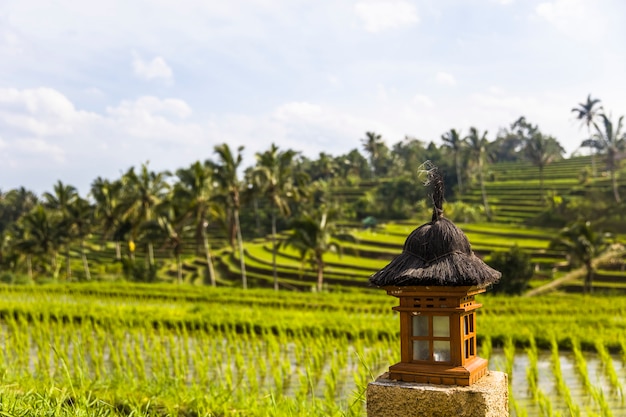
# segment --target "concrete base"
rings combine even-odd
[[[471,386],[441,385],[436,385],[402,382],[389,379],[389,374],[385,373],[367,386],[367,417],[508,417],[508,386],[506,373],[492,371],[488,373]]]

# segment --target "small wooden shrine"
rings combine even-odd
[[[428,172],[434,206],[432,220],[414,230],[406,239],[402,253],[382,269],[370,277],[370,283],[386,290],[388,294],[399,299],[399,305],[393,308],[400,315],[400,362],[389,367],[389,379],[423,383],[467,386],[473,384],[487,372],[487,361],[477,356],[476,345],[476,310],[482,305],[475,302],[474,296],[485,291],[487,287],[500,279],[501,274],[487,265],[475,255],[465,234],[452,222],[443,216],[443,179],[435,167]]]

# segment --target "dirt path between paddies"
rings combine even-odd
[[[582,266],[569,272],[562,277],[527,292],[524,296],[536,296],[556,289],[563,284],[569,282],[579,279],[584,279],[586,272],[584,266]],[[611,247],[607,252],[595,258],[592,262],[594,268],[600,263],[605,262],[612,258],[623,254],[625,250],[622,245],[616,244]]]

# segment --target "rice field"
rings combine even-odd
[[[351,293],[326,293],[278,292],[265,290],[211,289],[177,285],[77,284],[70,286],[0,286],[0,416],[34,415],[247,416],[363,416],[366,384],[398,360],[398,319],[390,309],[396,300],[371,290]],[[490,359],[490,369],[509,372],[511,416],[626,416],[624,389],[626,385],[626,301],[621,297],[587,297],[571,295],[528,299],[486,296],[480,299],[484,305],[477,321],[482,356]]]

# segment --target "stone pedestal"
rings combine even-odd
[[[508,392],[507,375],[502,372],[488,371],[488,373],[471,386],[439,385],[413,383],[391,380],[388,373],[383,374],[367,386],[367,417],[508,417]]]

